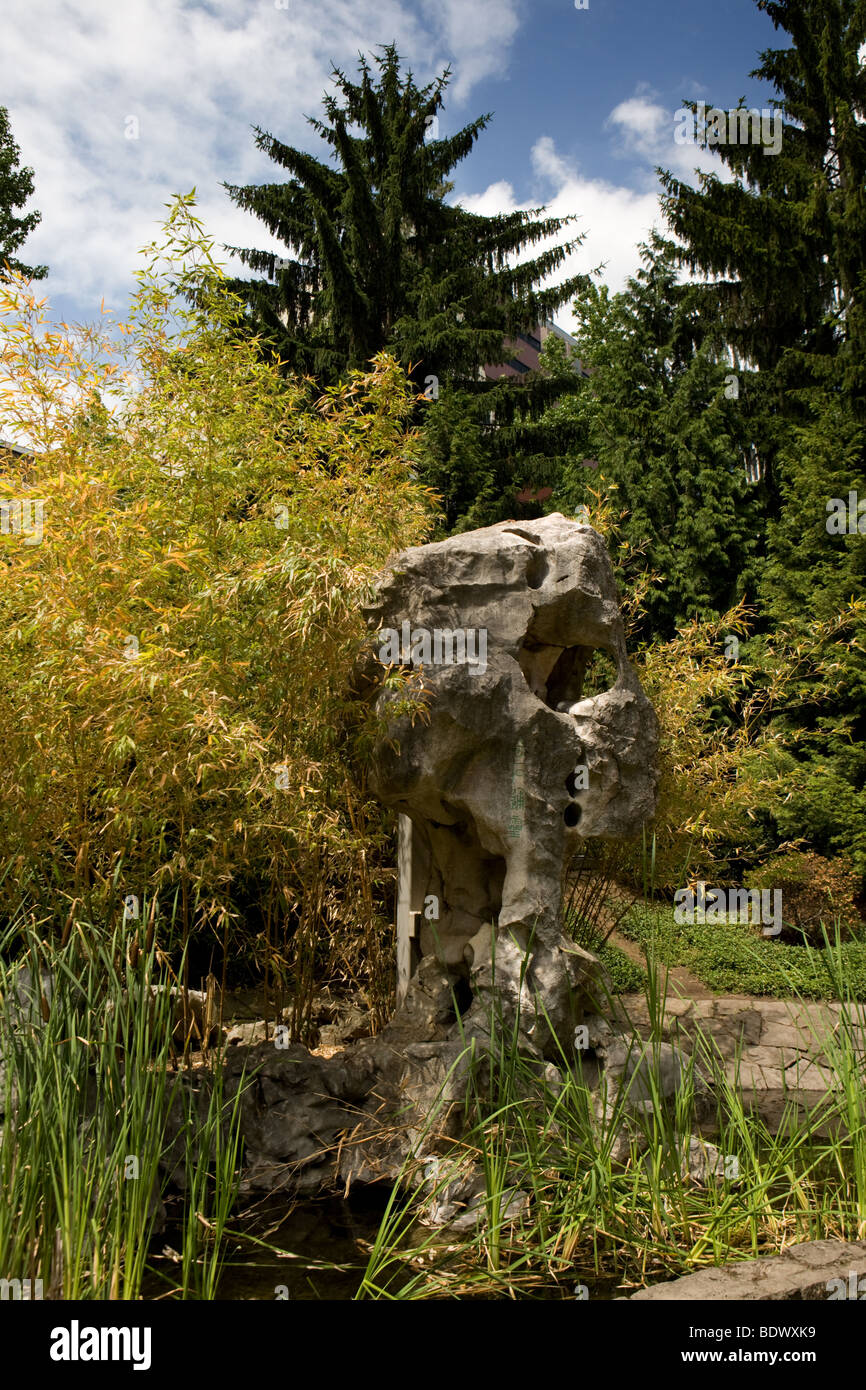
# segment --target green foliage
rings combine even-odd
[[[186,932],[210,930],[235,953],[252,949],[278,987],[303,992],[311,973],[338,967],[363,983],[376,979],[371,1003],[382,1010],[391,987],[388,930],[378,910],[389,875],[376,855],[386,841],[381,815],[347,773],[343,746],[349,673],[365,630],[359,606],[390,551],[424,539],[430,499],[410,476],[415,444],[406,424],[413,398],[402,371],[385,356],[312,402],[310,384],[285,379],[236,328],[240,305],[228,295],[187,196],[171,207],[164,244],[149,248],[130,317],[114,342],[97,330],[43,329],[44,315],[20,278],[3,286],[5,393],[4,416],[31,438],[37,457],[20,476],[7,471],[3,495],[45,499],[42,544],[5,535],[0,568],[1,858],[13,868],[0,885],[1,911],[34,910],[59,925],[83,901],[91,921],[113,921],[129,893],[174,905]],[[110,390],[116,407],[109,417],[99,398]]]
[[[691,623],[668,642],[653,644],[640,653],[637,662],[642,684],[656,711],[660,728],[659,763],[661,777],[657,810],[653,825],[655,883],[659,889],[671,892],[691,875],[703,876],[761,848],[761,824],[755,819],[756,808],[779,803],[785,791],[777,764],[780,753],[778,736],[767,726],[766,713],[784,686],[783,670],[776,668],[770,681],[752,686],[746,664],[727,659],[725,642],[730,634],[745,639],[748,617],[740,607],[716,622]],[[622,866],[638,884],[643,875],[643,853],[636,845],[623,851]]]
[[[47,266],[28,267],[15,258],[14,254],[41,219],[41,213],[32,211],[23,216],[16,216],[16,210],[24,207],[33,192],[33,169],[19,167],[20,150],[12,136],[7,107],[0,107],[0,272],[6,264],[12,270],[33,279],[43,279],[47,273]]]
[[[788,850],[773,856],[743,878],[748,889],[781,889],[785,925],[795,939],[808,939],[817,944],[821,943],[824,923],[837,925],[843,939],[853,934],[860,934],[864,925],[854,900],[860,884],[859,875],[839,862],[830,861],[815,853]]]
[[[832,499],[843,501],[847,512],[850,493],[866,499],[866,432],[836,395],[809,393],[810,422],[796,428],[780,456],[783,510],[769,531],[769,555],[761,586],[763,605],[771,624],[784,625],[798,642],[811,643],[816,625],[839,613],[847,616],[828,637],[822,659],[838,669],[833,698],[817,707],[807,686],[791,691],[783,726],[797,736],[798,751],[791,769],[790,799],[778,818],[780,833],[788,839],[805,838],[824,853],[844,853],[866,875],[866,611],[861,600],[866,586],[866,548],[862,534],[833,534],[827,528]]]
[[[655,839],[655,884],[668,893],[693,878],[740,880],[744,871],[762,861],[783,840],[800,837],[846,855],[850,866],[862,873],[863,800],[846,782],[836,782],[831,771],[802,762],[807,739],[798,726],[807,710],[818,724],[829,728],[847,668],[845,633],[862,622],[859,604],[853,604],[832,620],[815,621],[806,635],[782,628],[774,639],[748,636],[754,617],[740,605],[716,622],[689,624],[668,642],[651,644],[635,656],[641,680],[660,723],[660,782],[658,806],[652,828]],[[639,884],[642,878],[642,854],[637,846],[622,846],[619,871]],[[860,752],[843,733],[836,738],[856,770]]]
[[[828,853],[842,855],[855,867],[862,880],[866,875],[866,788],[857,788],[848,778],[817,760],[815,764],[795,764],[788,776],[788,796],[775,812],[775,821],[781,837],[788,841],[800,837]],[[862,752],[852,745],[851,751],[862,761]]]
[[[508,469],[497,466],[488,449],[490,428],[474,415],[467,397],[456,391],[448,391],[427,410],[419,453],[419,464],[426,482],[442,500],[441,532],[446,535],[458,531],[471,530],[498,520],[501,500],[509,485]]]
[[[775,116],[782,124],[781,149],[769,155],[759,145],[729,141],[715,148],[734,178],[702,175],[696,189],[665,173],[663,208],[680,245],[675,260],[703,277],[688,288],[702,323],[713,323],[729,347],[745,388],[737,403],[764,471],[755,494],[767,511],[756,527],[758,568],[746,566],[744,590],[758,607],[753,658],[760,664],[760,634],[814,648],[816,630],[825,633],[818,663],[837,672],[835,689],[814,700],[814,679],[799,677],[777,713],[777,728],[789,747],[790,794],[784,805],[765,811],[770,835],[810,843],[824,853],[843,853],[865,871],[866,714],[862,595],[866,564],[862,535],[835,535],[826,528],[833,498],[866,497],[866,249],[866,88],[860,51],[866,39],[866,12],[860,0],[756,0],[791,44],[764,52],[753,75],[773,84]],[[730,557],[741,583],[743,556]],[[690,549],[687,561],[701,566],[700,552]]]
[[[608,942],[601,946],[597,953],[610,979],[613,994],[640,992],[645,988],[647,981],[647,971],[639,964],[633,961],[618,947]]]
[[[185,1104],[182,1073],[171,1070],[174,1003],[155,937],[140,948],[131,924],[118,925],[107,939],[91,922],[77,918],[64,942],[47,944],[31,926],[17,924],[0,937],[0,1091],[4,1120],[0,1167],[4,1199],[0,1207],[0,1262],[5,1278],[42,1279],[46,1298],[63,1299],[140,1299],[157,1218],[167,1193],[170,1165],[163,1163],[179,1127],[199,1142],[186,1151],[187,1212],[182,1291],[212,1298],[223,1250],[225,1215],[236,1193],[240,1145],[237,1089],[233,1106],[224,1100],[219,1062],[210,1074],[213,1084],[194,1126],[181,1123]],[[5,963],[9,948],[23,944],[27,969]],[[209,1175],[209,1147],[201,1145],[201,1134],[217,1140],[216,1170]]]
[[[675,247],[655,234],[642,250],[643,268],[628,283],[627,291],[611,297],[606,287],[588,284],[576,302],[578,353],[591,372],[575,394],[563,397],[551,410],[548,423],[571,431],[577,440],[550,505],[571,514],[588,501],[593,487],[611,494],[625,513],[619,530],[629,549],[627,559],[621,555],[621,581],[627,588],[647,579],[638,636],[670,638],[682,623],[716,618],[756,589],[756,566],[764,531],[764,496],[746,482],[744,462],[750,438],[744,373],[739,376],[741,394],[736,400],[726,395],[733,373],[716,320],[705,313],[695,287],[676,284]],[[584,457],[598,463],[597,472],[583,465]]]
[[[451,70],[419,89],[390,44],[375,59],[378,74],[361,57],[358,83],[335,69],[336,95],[324,96],[325,120],[310,119],[311,126],[332,149],[337,168],[258,130],[257,145],[290,177],[283,183],[227,188],[234,203],[257,216],[287,251],[284,257],[253,249],[232,248],[260,278],[229,283],[247,304],[247,323],[290,371],[312,372],[320,381],[334,382],[384,349],[393,353],[425,395],[428,423],[419,457],[419,476],[441,496],[446,531],[485,525],[515,514],[515,492],[556,472],[563,442],[540,421],[555,396],[576,387],[575,373],[557,383],[536,374],[531,381],[485,379],[482,368],[510,360],[518,334],[532,332],[573,295],[586,277],[574,275],[556,287],[547,282],[583,237],[552,245],[530,257],[526,252],[556,238],[576,219],[548,217],[544,208],[485,217],[446,202],[450,172],[469,154],[491,117],[483,115],[452,135],[439,138],[436,124]]]
[[[671,227],[684,244],[681,260],[710,277],[702,294],[722,312],[726,333],[741,357],[776,375],[778,385],[788,389],[831,373],[861,417],[866,406],[866,321],[863,296],[866,291],[866,209],[862,192],[866,178],[866,88],[859,51],[866,40],[866,13],[860,0],[755,0],[791,41],[790,46],[761,53],[761,65],[750,75],[774,84],[774,102],[783,127],[781,150],[769,156],[758,144],[728,142],[716,150],[735,177],[724,183],[714,174],[702,175],[697,191],[666,173],[663,206]]]
[[[243,187],[225,185],[234,203],[257,216],[286,248],[288,263],[276,267],[273,253],[232,247],[247,266],[271,278],[232,282],[249,306],[250,320],[291,370],[313,371],[320,379],[335,381],[348,367],[362,368],[377,351],[391,347],[405,366],[421,364],[420,378],[432,371],[442,382],[458,377],[474,379],[481,364],[503,361],[503,338],[535,325],[571,296],[582,276],[552,290],[539,287],[581,239],[548,249],[530,261],[512,262],[517,253],[556,235],[573,220],[537,216],[544,209],[485,217],[445,203],[448,174],[469,154],[491,116],[480,117],[451,136],[439,138],[436,124],[451,70],[419,89],[390,44],[376,58],[377,76],[363,57],[359,61],[360,82],[353,82],[336,68],[333,73],[338,95],[324,95],[325,120],[307,119],[334,153],[337,169],[257,129],[257,145],[291,177],[283,183]]]
[[[859,1236],[866,1211],[866,1061],[855,1037],[860,1020],[844,994],[857,1023],[819,1037],[833,1083],[824,1101],[805,1115],[792,1099],[774,1125],[753,1110],[711,1039],[698,1037],[693,1052],[681,1054],[682,1067],[674,1097],[664,1082],[668,1063],[658,1033],[632,1040],[633,1081],[595,1093],[569,1038],[561,1040],[561,1076],[555,1081],[521,1050],[516,1035],[493,1019],[491,1045],[482,1062],[469,1048],[456,1065],[467,1074],[472,1123],[453,1147],[444,1149],[439,1135],[435,1163],[410,1159],[393,1193],[357,1297],[400,1301],[449,1298],[561,1299],[617,1297],[688,1272],[778,1252],[800,1241]],[[707,1118],[697,1098],[711,1096],[715,1151],[705,1150],[706,1176],[695,1175],[695,1135]],[[459,1203],[467,1193],[475,1194],[460,1213],[461,1227],[425,1231],[432,1207]],[[664,990],[655,971],[646,979],[644,1016],[661,1020],[665,1011]],[[433,1123],[417,1142],[416,1155],[429,1155]]]
[[[819,949],[756,936],[743,924],[675,923],[672,909],[660,907],[634,907],[623,920],[621,931],[647,950],[652,949],[666,966],[686,966],[715,991],[816,999],[840,999],[840,986],[855,1000],[866,1000],[866,943],[860,940],[836,944],[833,920],[828,916],[824,923],[830,942]]]

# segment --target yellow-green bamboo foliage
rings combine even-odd
[[[431,498],[413,479],[414,437],[406,426],[413,398],[402,371],[385,355],[311,407],[311,382],[287,381],[232,329],[240,308],[226,293],[189,195],[171,205],[163,242],[147,247],[129,319],[113,331],[51,327],[27,283],[12,275],[2,285],[2,436],[28,439],[36,458],[1,461],[0,498],[11,500],[0,551],[0,914],[21,907],[61,924],[73,906],[113,917],[129,894],[173,905],[187,927],[232,928],[232,904],[255,898],[261,934],[275,972],[302,968],[285,943],[302,928],[308,957],[336,933],[372,919],[371,851],[378,827],[367,825],[364,794],[347,776],[341,732],[346,680],[364,625],[359,608],[372,576],[394,550],[425,539]],[[20,521],[37,514],[13,502],[42,501],[42,539]]]

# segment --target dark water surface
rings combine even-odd
[[[385,1198],[343,1200],[333,1197],[298,1203],[281,1221],[277,1230],[275,1217],[268,1223],[269,1235],[260,1237],[298,1257],[293,1259],[280,1258],[267,1251],[248,1247],[237,1253],[230,1253],[221,1278],[218,1295],[220,1299],[274,1300],[279,1296],[293,1300],[351,1300],[356,1293],[368,1261],[367,1246],[375,1239],[386,1202]]]
[[[375,1240],[390,1191],[366,1191],[347,1200],[333,1196],[292,1202],[274,1197],[235,1212],[228,1221],[228,1230],[251,1236],[285,1253],[280,1255],[249,1240],[226,1237],[226,1254],[217,1294],[217,1300],[351,1300],[357,1291],[368,1262],[369,1245]],[[166,1294],[167,1285],[161,1278],[148,1278],[142,1291],[146,1300]],[[182,1235],[170,1221],[158,1243],[178,1250],[182,1245]],[[178,1277],[177,1266],[162,1256],[151,1261],[172,1281]]]
[[[391,1191],[390,1185],[379,1188],[374,1185],[357,1189],[348,1199],[331,1196],[291,1201],[279,1197],[242,1207],[228,1220],[229,1229],[277,1248],[282,1255],[246,1239],[226,1238],[226,1254],[217,1294],[219,1301],[350,1301],[355,1297],[367,1267],[370,1248],[376,1239]],[[492,1294],[463,1293],[467,1302],[481,1298],[553,1301],[568,1301],[589,1296],[592,1300],[616,1298],[620,1292],[616,1279],[588,1279],[580,1275],[541,1286]],[[142,1292],[145,1300],[166,1296],[167,1284],[153,1275],[146,1280]],[[160,1242],[179,1250],[183,1234],[170,1223]],[[164,1257],[153,1261],[173,1283],[178,1276],[177,1267]],[[407,1268],[406,1280],[413,1276]]]

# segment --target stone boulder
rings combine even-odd
[[[839,1240],[823,1240],[792,1245],[779,1255],[757,1258],[700,1271],[663,1284],[653,1286],[630,1296],[632,1301],[835,1301],[866,1298],[866,1242],[847,1242]]]
[[[664,1107],[671,1118],[676,1114],[678,1094],[684,1085],[689,1085],[693,1098],[693,1119],[698,1125],[709,1118],[714,1109],[710,1089],[702,1072],[690,1057],[675,1044],[656,1039],[645,1040],[636,1032],[622,1030],[601,1015],[587,1015],[584,1021],[588,1043],[598,1065],[593,1092],[594,1109],[601,1133],[611,1136],[610,1154],[615,1163],[624,1163],[632,1152],[643,1153],[648,1148],[647,1125],[641,1122],[641,1116],[651,1115],[658,1106]],[[684,1169],[694,1181],[703,1183],[723,1169],[723,1157],[712,1147],[692,1138]]]
[[[471,1021],[482,1025],[495,988],[498,1009],[521,1007],[521,1028],[528,1040],[550,1049],[550,1023],[567,1032],[573,1020],[574,971],[584,971],[562,934],[561,907],[564,867],[584,837],[617,838],[634,834],[654,813],[657,789],[657,720],[627,656],[612,567],[603,538],[588,526],[555,513],[534,522],[508,522],[405,551],[391,560],[367,612],[372,641],[356,672],[355,691],[374,707],[380,727],[369,770],[372,790],[411,823],[411,898],[419,954],[436,954],[454,978],[474,979],[481,1006]],[[421,718],[405,711],[405,692],[384,681],[384,667],[402,667],[427,706]],[[606,689],[590,670],[597,651],[608,657],[616,675]],[[489,966],[491,929],[495,932],[496,984]]]

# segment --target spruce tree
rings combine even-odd
[[[391,44],[375,57],[376,73],[362,56],[358,83],[334,68],[337,94],[324,96],[325,120],[307,117],[313,129],[333,150],[333,166],[257,128],[256,143],[290,177],[264,186],[225,186],[236,205],[254,213],[285,248],[285,256],[248,248],[230,248],[257,276],[231,282],[248,306],[248,323],[291,372],[309,373],[326,386],[385,348],[394,353],[428,401],[431,431],[421,464],[425,479],[441,488],[449,526],[474,518],[474,525],[513,514],[515,488],[529,479],[540,458],[550,464],[560,443],[537,424],[554,395],[554,383],[545,378],[486,380],[483,367],[508,362],[514,351],[507,344],[549,318],[578,291],[586,277],[574,275],[555,287],[544,285],[583,238],[556,241],[575,218],[548,217],[544,208],[485,217],[446,202],[451,171],[469,154],[491,117],[484,114],[452,135],[440,136],[437,128],[450,70],[420,89]],[[468,496],[464,469],[469,440],[487,459]]]
[[[732,371],[718,323],[709,317],[698,286],[677,284],[676,247],[655,233],[640,250],[643,265],[622,293],[611,296],[605,286],[590,285],[576,301],[578,353],[591,374],[573,397],[561,400],[551,411],[549,424],[563,429],[569,422],[579,441],[551,504],[571,512],[589,499],[588,488],[600,487],[625,514],[620,532],[629,549],[623,579],[635,581],[642,571],[659,577],[643,601],[640,635],[646,640],[671,637],[686,620],[718,617],[741,598],[754,599],[757,583],[756,566],[763,542],[763,486],[748,483],[746,468],[751,437],[749,417],[752,374]]]
[[[12,136],[7,107],[0,107],[0,274],[5,265],[32,279],[42,279],[47,273],[47,266],[31,267],[18,260],[14,254],[41,219],[41,213],[33,211],[23,216],[16,216],[16,210],[22,209],[33,192],[33,169],[19,167],[20,151]]]
[[[777,28],[789,34],[794,46],[762,52],[760,66],[750,74],[773,84],[778,95],[770,99],[776,118],[782,121],[779,153],[767,152],[764,143],[731,140],[730,120],[725,122],[725,142],[712,144],[720,135],[714,119],[700,132],[735,176],[725,184],[713,173],[700,175],[697,189],[661,170],[664,210],[674,232],[684,242],[683,263],[718,280],[705,286],[705,294],[722,313],[727,338],[739,355],[763,370],[775,370],[779,386],[792,390],[830,377],[862,418],[866,412],[866,70],[858,54],[866,41],[865,0],[755,0]]]
[[[282,182],[244,187],[225,185],[235,204],[255,214],[285,247],[285,257],[246,248],[229,248],[260,277],[233,283],[249,305],[252,324],[269,338],[288,369],[309,371],[324,383],[350,368],[363,366],[382,348],[394,349],[405,364],[420,362],[441,380],[474,376],[483,364],[504,361],[503,340],[547,318],[576,291],[582,277],[574,277],[555,289],[538,288],[581,239],[558,245],[516,265],[516,258],[525,248],[559,235],[572,218],[542,217],[543,209],[485,217],[448,204],[444,196],[449,173],[467,156],[491,117],[485,114],[449,137],[436,138],[436,125],[450,71],[419,90],[410,71],[403,77],[396,48],[387,45],[377,58],[378,80],[362,56],[358,84],[333,69],[338,95],[324,95],[325,121],[308,117],[310,125],[333,150],[336,168],[256,128],[256,144],[291,177]]]
[[[697,190],[666,174],[665,211],[683,244],[682,261],[709,277],[701,291],[720,316],[727,342],[759,369],[756,378],[765,400],[774,476],[768,520],[768,557],[760,588],[764,625],[797,641],[808,641],[816,625],[845,615],[842,628],[823,654],[839,676],[835,699],[818,698],[805,681],[782,718],[797,741],[789,798],[777,829],[782,837],[803,837],[825,852],[847,852],[866,870],[866,682],[863,659],[866,630],[862,606],[848,607],[863,594],[866,558],[857,508],[866,500],[866,66],[859,55],[866,41],[865,0],[756,0],[793,46],[764,52],[755,75],[775,84],[774,106],[784,117],[780,152],[771,155],[755,144],[719,144],[716,151],[736,176],[730,184],[704,175]],[[853,496],[854,527],[833,529],[839,506],[849,513]]]

